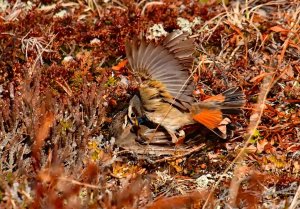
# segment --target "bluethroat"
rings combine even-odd
[[[125,147],[129,148],[138,144],[135,142],[138,142],[140,146],[146,143],[144,142],[149,142],[151,137],[152,138],[151,142],[146,144],[157,145],[170,145],[170,138],[168,134],[163,130],[156,130],[154,126],[147,124],[144,125],[139,123],[138,130],[134,130],[135,126],[128,121],[127,112],[128,114],[128,109],[124,109],[113,116],[113,120],[109,128],[109,132],[111,136],[115,137],[115,143],[119,146],[124,148]]]
[[[194,42],[194,38],[189,38],[187,33],[172,32],[165,38],[161,44],[148,43],[143,40],[139,41],[135,40],[126,43],[126,54],[131,68],[134,73],[138,75],[140,82],[137,94],[131,100],[128,109],[128,118],[134,126],[139,126],[144,119],[148,120],[164,128],[171,137],[173,143],[178,142],[178,137],[185,134],[180,131],[182,127],[192,124],[200,123],[221,137],[226,139],[226,135],[218,129],[226,114],[237,114],[241,113],[245,102],[245,97],[243,92],[237,87],[231,88],[220,94],[200,102],[195,102],[192,93],[194,89],[190,77],[189,69],[191,69],[193,62]]]

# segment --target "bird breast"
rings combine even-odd
[[[174,131],[182,127],[182,126],[194,123],[191,114],[187,112],[183,112],[175,107],[171,106],[171,104],[163,100],[163,98],[172,99],[173,97],[165,90],[164,86],[160,82],[152,81],[148,81],[141,84],[139,89],[140,95],[145,113],[148,119],[153,122],[159,124],[165,128],[169,130],[173,130]]]

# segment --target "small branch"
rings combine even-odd
[[[161,2],[155,1],[157,2],[150,2],[146,3],[142,10],[141,15],[142,16],[144,16],[146,9],[150,6],[158,5],[162,5],[165,3]]]
[[[296,193],[291,204],[288,209],[296,209],[300,202],[299,198],[300,200],[300,185],[299,185]]]
[[[170,157],[168,157],[161,159],[155,161],[155,163],[157,163],[169,161],[173,161],[177,159],[185,157],[199,151],[200,150],[204,147],[205,147],[205,144],[202,144],[194,148],[190,151],[183,154]]]
[[[86,187],[94,189],[101,189],[101,187],[90,184],[84,183],[71,179],[70,179],[63,177],[58,178],[63,181],[70,182],[70,183]]]

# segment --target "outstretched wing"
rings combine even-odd
[[[185,33],[171,32],[165,39],[162,45],[156,45],[152,43],[147,43],[143,40],[139,43],[136,41],[126,42],[126,53],[131,69],[143,77],[151,80],[155,80],[161,82],[169,93],[174,97],[181,101],[189,103],[193,101],[192,93],[193,89],[187,68],[188,70],[191,66],[193,61],[192,54],[194,51],[193,39],[186,39],[188,35]]]

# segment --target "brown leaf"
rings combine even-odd
[[[52,112],[47,111],[44,116],[41,120],[40,125],[37,130],[35,140],[32,151],[33,153],[34,163],[35,169],[39,168],[40,155],[40,151],[45,139],[48,137],[50,130],[50,129],[53,125],[53,123],[55,119],[54,113]]]
[[[260,201],[262,200],[262,193],[264,192],[265,188],[265,184],[274,182],[275,178],[274,176],[273,176],[252,171],[249,177],[244,179],[245,183],[243,186],[240,186],[239,189],[236,201],[237,205],[237,208],[245,208],[254,209],[259,208]]]
[[[258,140],[257,143],[257,153],[262,153],[265,149],[265,144],[266,146],[269,142],[268,143],[267,139],[262,139],[264,140]]]
[[[208,192],[192,192],[192,193],[185,195],[176,196],[172,197],[163,197],[157,200],[153,203],[148,205],[145,209],[162,209],[169,208],[176,209],[195,208],[201,208],[201,207],[205,201],[208,196]],[[208,208],[213,208],[213,201],[210,201],[211,203],[210,207],[205,207]]]
[[[289,31],[289,30],[282,27],[282,26],[277,25],[275,26],[274,26],[268,29],[275,32],[288,33]]]
[[[253,83],[254,82],[260,82],[264,77],[272,74],[273,73],[268,73],[264,72],[260,74],[261,75],[256,76],[249,81]]]
[[[112,69],[118,71],[125,67],[126,63],[127,65],[128,60],[124,60],[120,62],[116,65],[112,67]]]
[[[115,209],[128,208],[133,208],[134,202],[140,198],[144,193],[145,196],[145,192],[149,197],[148,190],[149,188],[148,183],[145,179],[144,181],[140,176],[135,179],[129,184],[125,187],[113,197],[114,199],[114,201],[112,201],[116,203]]]

